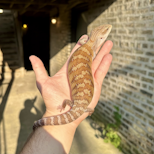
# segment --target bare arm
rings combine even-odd
[[[83,120],[88,116],[88,113],[84,113],[82,116],[73,122],[65,125],[53,126],[44,126],[35,130],[29,138],[27,142],[23,148],[21,154],[28,154],[26,153],[35,154],[43,154],[41,153],[47,154],[51,153],[55,154],[57,153],[61,154],[65,153],[69,153],[69,152],[75,132],[77,127],[81,122]],[[37,86],[44,100],[46,107],[46,111],[44,115],[44,117],[60,114],[69,110],[69,107],[66,107],[64,111],[60,112],[61,111],[56,108],[61,105],[64,99],[70,99],[69,85],[68,82],[67,78],[66,69],[68,61],[66,63],[58,73],[52,77],[49,77],[47,74],[43,64],[40,59],[35,56],[31,56],[30,58],[36,77]],[[93,75],[94,73],[95,91],[94,98],[90,105],[93,109],[96,105],[98,101],[100,95],[102,82],[109,68],[110,64],[112,60],[112,56],[109,53],[113,45],[111,41],[107,41],[103,46],[93,62],[92,67]],[[74,52],[80,45],[78,44],[77,43],[72,52]]]
[[[75,130],[74,128],[65,128],[60,126],[59,128],[47,127],[44,126],[37,129],[31,134],[27,142],[22,150],[21,154],[58,154],[63,154],[68,153],[69,149],[71,146],[72,141],[74,136]]]

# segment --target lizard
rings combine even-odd
[[[79,117],[85,112],[89,112],[89,116],[90,115],[94,112],[94,109],[88,107],[92,100],[94,92],[94,83],[92,71],[92,63],[95,57],[97,52],[100,48],[106,39],[110,32],[112,28],[112,25],[106,24],[104,24],[92,30],[90,36],[88,40],[83,38],[79,40],[79,44],[81,44],[81,45],[71,56],[68,63],[68,67],[67,72],[69,84],[70,85],[71,95],[72,100],[68,100],[68,99],[64,100],[63,104],[62,105],[62,109],[63,109],[68,105],[70,106],[70,110],[66,112],[61,114],[48,117],[45,117],[35,122],[34,121],[33,130],[34,130],[38,127],[46,125],[58,125],[67,124],[74,121]]]

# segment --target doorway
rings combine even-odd
[[[85,9],[87,8],[81,9],[79,10],[78,8],[74,8],[73,10],[72,8],[71,16],[72,14],[71,18],[72,16],[71,21],[71,42],[77,42],[82,35],[87,34],[87,28],[88,24],[86,20],[86,17],[83,11],[87,10]]]
[[[50,29],[50,20],[49,16],[45,17],[32,17],[26,16],[22,17],[22,25],[25,25],[22,27],[23,35],[23,42],[24,60],[24,65],[26,70],[32,70],[32,68],[31,64],[29,60],[29,56],[31,55],[35,55],[40,58],[43,62],[46,69],[49,75],[49,61],[50,57],[49,52],[49,47]]]

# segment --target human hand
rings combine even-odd
[[[67,69],[68,63],[70,56],[67,61],[64,65],[53,77],[49,77],[41,60],[35,56],[30,56],[30,60],[32,64],[32,66],[36,76],[36,80],[37,86],[44,100],[46,108],[46,111],[43,117],[46,117],[61,114],[69,110],[71,108],[67,105],[64,111],[63,109],[63,112],[59,112],[61,111],[61,106],[64,100],[67,99],[71,99],[70,93],[70,89],[67,76]],[[100,93],[103,80],[108,70],[112,60],[112,56],[109,53],[113,45],[114,44],[110,41],[106,41],[105,43],[98,54],[94,60],[92,65],[92,69],[94,80],[94,95],[92,101],[88,107],[93,108],[96,106],[99,99]],[[73,122],[67,125],[72,125],[76,127],[78,126],[80,122],[88,116],[88,113],[84,113],[83,115]],[[77,43],[73,49],[71,53],[71,54],[77,49],[81,46]],[[86,35],[84,35],[80,38],[86,37]]]

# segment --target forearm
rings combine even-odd
[[[76,128],[73,127],[75,126],[67,125],[62,125],[58,126],[46,126],[38,128],[32,133],[29,139],[23,148],[20,154],[43,154],[41,153],[48,154],[56,154],[54,153],[62,154],[69,153],[70,148],[72,143]]]

